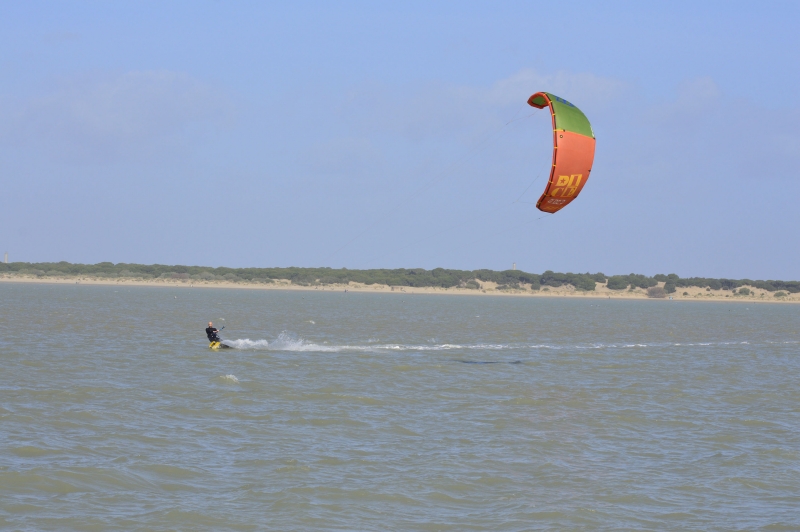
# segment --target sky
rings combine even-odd
[[[13,261],[125,262],[242,267],[444,268],[579,272],[800,280],[800,2],[748,2],[241,2],[216,1],[2,2],[0,11],[0,249]],[[552,216],[534,208],[547,180],[552,151],[551,117],[526,105],[527,97],[538,90],[551,92],[579,106],[591,121],[598,142],[592,175],[577,200]]]

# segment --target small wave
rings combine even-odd
[[[485,361],[463,360],[458,360],[458,362],[469,364],[485,365],[494,364],[509,364],[514,365],[519,364],[523,364],[523,360],[505,361]]]
[[[235,375],[231,374],[227,374],[229,375],[220,376],[220,378],[234,383],[238,383],[239,382],[238,378]]]

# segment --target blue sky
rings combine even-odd
[[[242,266],[437,267],[543,270],[800,279],[800,104],[800,4],[725,2],[310,2],[217,2],[2,2],[0,12],[0,247],[18,261],[122,262]],[[593,174],[578,200],[554,216],[545,216],[532,206],[543,189],[550,160],[549,116],[525,106],[527,96],[544,89],[578,104],[592,122],[598,141]]]

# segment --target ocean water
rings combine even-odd
[[[0,528],[16,530],[643,530],[800,530],[800,305],[767,304],[237,290],[66,285],[0,284]],[[203,330],[209,320],[226,327],[222,338],[239,349],[210,351]]]

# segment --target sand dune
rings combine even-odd
[[[395,287],[383,285],[366,285],[358,283],[310,286],[293,285],[290,280],[277,280],[271,283],[258,283],[219,281],[202,281],[187,279],[158,279],[108,278],[83,276],[73,277],[42,277],[8,274],[0,275],[0,282],[16,283],[69,284],[165,287],[192,289],[197,288],[232,288],[239,289],[325,291],[407,294],[435,294],[472,295],[508,297],[564,297],[622,299],[649,299],[644,289],[624,290],[610,290],[603,284],[597,284],[595,291],[576,290],[572,285],[557,287],[543,287],[538,291],[533,291],[528,288],[517,290],[497,290],[494,282],[481,282],[481,289],[421,287]],[[680,288],[664,300],[671,301],[719,301],[742,302],[800,303],[800,294],[790,294],[782,298],[773,297],[776,293],[750,287],[751,295],[746,296],[736,295],[726,290],[713,290],[690,287]]]

